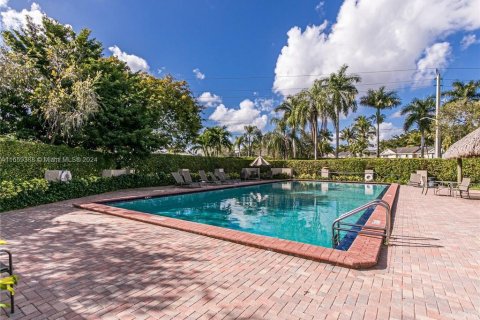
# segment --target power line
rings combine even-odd
[[[248,79],[265,78],[273,78],[271,77],[279,78],[284,78],[307,77],[325,77],[330,75],[331,73],[327,74],[313,74],[281,75],[256,75],[234,76],[208,76],[207,79],[220,80]],[[406,68],[404,69],[378,70],[362,71],[352,71],[351,75],[352,74],[364,74],[383,73],[402,72],[415,71],[419,70],[415,68]],[[441,70],[480,70],[480,67],[448,67]],[[183,80],[199,80],[195,77],[188,77]],[[431,68],[425,68],[422,70],[434,70],[438,69],[433,67]]]

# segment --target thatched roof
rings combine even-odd
[[[251,167],[270,166],[270,163],[265,160],[262,156],[259,156],[251,163],[250,164]]]
[[[480,127],[469,134],[452,145],[444,154],[444,158],[463,158],[480,157]]]

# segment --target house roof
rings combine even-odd
[[[419,146],[415,146],[413,147],[406,147],[390,148],[386,149],[381,153],[384,154],[410,154],[417,154],[421,153],[421,149]],[[431,147],[426,146],[425,148],[427,153],[431,153],[433,152],[433,148]]]

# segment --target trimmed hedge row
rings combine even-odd
[[[35,178],[43,178],[46,169],[66,169],[71,171],[74,178],[79,178],[93,176],[100,176],[102,169],[115,169],[115,159],[111,156],[97,152],[61,146],[53,146],[37,143],[0,140],[0,180],[27,180]],[[403,182],[408,181],[410,173],[420,170],[428,170],[429,174],[443,180],[456,180],[456,160],[430,159],[383,159],[371,158],[355,159],[292,160],[273,160],[269,162],[275,167],[288,167],[293,168],[296,176],[307,178],[320,178],[321,167],[329,167],[331,171],[342,172],[356,172],[360,175],[344,174],[339,174],[347,179],[356,180],[365,169],[374,169],[377,174],[378,180],[388,182],[398,181]],[[143,176],[154,175],[176,171],[181,168],[187,168],[195,172],[201,169],[212,171],[216,168],[224,168],[229,172],[239,173],[242,168],[249,165],[252,159],[234,158],[214,158],[182,155],[160,154],[154,154],[145,158],[132,160],[129,167],[135,168],[137,173]],[[472,178],[473,182],[480,183],[480,159],[465,159],[463,163],[464,175]]]
[[[322,167],[329,167],[330,171],[341,172],[339,175],[345,180],[357,180],[362,176],[365,169],[373,169],[376,174],[376,180],[383,182],[408,182],[411,173],[417,170],[427,170],[430,176],[433,176],[440,180],[451,180],[455,181],[457,172],[455,160],[434,159],[388,159],[366,158],[364,159],[339,159],[313,160],[300,160],[270,161],[273,166],[293,168],[298,177],[311,178],[320,178],[320,172]],[[471,177],[473,182],[480,183],[480,159],[463,159],[463,172],[464,176]],[[358,174],[345,174],[343,173],[360,173]]]
[[[26,179],[43,178],[46,170],[70,170],[74,178],[93,176],[100,176],[103,169],[116,169],[116,163],[112,156],[93,151],[76,148],[70,148],[63,146],[54,146],[38,143],[14,141],[0,141],[0,180]],[[153,154],[146,158],[134,159],[128,167],[136,168],[136,172],[142,175],[155,175],[159,173],[169,173],[182,168],[187,168],[195,172],[201,169],[212,171],[216,168],[225,168],[233,172],[240,172],[241,168],[249,165],[252,159],[226,158],[216,158],[182,155],[160,154]]]
[[[71,148],[64,146],[55,146],[38,143],[8,140],[0,140],[0,180],[26,179],[43,178],[46,169],[56,170],[66,169],[71,171],[73,177],[80,177],[97,176],[104,169],[115,168],[115,163],[114,159],[101,153],[77,148]]]
[[[150,176],[128,175],[110,178],[90,177],[75,179],[67,183],[49,182],[46,180],[37,178],[24,181],[4,181],[0,182],[0,212],[11,210],[76,198],[112,191],[123,189],[164,185],[172,184],[173,182],[170,177],[164,174]]]
[[[111,156],[96,152],[80,149],[26,142],[0,140],[0,212],[111,191],[122,189],[165,185],[173,183],[169,173],[182,168],[188,168],[194,173],[201,169],[212,171],[216,168],[224,168],[227,172],[238,174],[242,168],[248,166],[252,160],[239,158],[214,158],[164,154],[152,155],[146,158],[132,160],[130,167],[136,169],[137,174],[112,178],[99,178],[102,169],[115,168],[115,161]],[[456,160],[430,159],[382,159],[370,158],[364,159],[286,160],[270,160],[273,167],[293,167],[296,177],[306,179],[319,179],[322,166],[339,173],[333,176],[333,180],[354,181],[363,181],[363,173],[365,169],[372,169],[377,173],[376,181],[385,182],[407,182],[411,173],[417,170],[428,170],[429,174],[441,180],[456,180]],[[71,171],[74,179],[69,184],[57,183],[49,183],[42,178],[46,169],[67,169]],[[463,163],[464,175],[472,178],[473,183],[480,183],[480,159],[465,159]]]

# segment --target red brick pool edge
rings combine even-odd
[[[371,267],[377,264],[383,241],[382,236],[358,235],[348,250],[344,251],[264,236],[203,224],[124,209],[112,207],[99,202],[83,204],[74,204],[75,207],[151,224],[166,227],[245,245],[312,260],[350,268],[359,269]],[[384,207],[376,206],[365,226],[386,227],[386,213]],[[393,210],[399,186],[398,184],[391,184],[381,199],[388,203]],[[167,194],[171,195],[189,192],[176,191]],[[108,201],[121,200],[119,199],[109,199]]]

